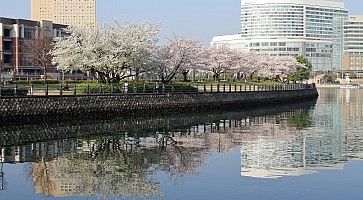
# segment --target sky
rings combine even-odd
[[[213,36],[217,35],[232,34],[238,33],[240,28],[240,0],[97,0],[97,19],[99,23],[109,23],[116,19],[126,22],[135,22],[146,21],[160,24],[162,30],[160,36],[162,40],[171,39],[176,36],[182,36],[186,38],[199,40],[205,43],[209,43]],[[30,0],[0,0],[4,6],[0,6],[0,16],[4,17],[30,19]],[[363,15],[363,0],[345,0],[346,7],[350,12],[350,14]]]

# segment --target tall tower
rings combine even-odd
[[[96,0],[31,0],[31,16],[32,20],[38,21],[45,20],[53,21],[55,23],[63,24],[80,27],[90,27],[94,28],[96,25]]]

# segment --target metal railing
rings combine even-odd
[[[229,93],[252,92],[284,91],[298,90],[311,89],[315,88],[315,84],[292,84],[270,85],[237,84],[199,84],[195,85],[191,84],[188,85],[184,84],[176,84],[172,85],[164,84],[128,84],[122,85],[118,84],[114,85],[112,84],[108,85],[102,84],[69,84],[65,85],[61,84],[47,84],[43,85],[18,85],[0,86],[0,96],[54,96],[99,95],[135,94],[161,94],[184,93],[188,94],[193,93]]]

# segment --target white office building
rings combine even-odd
[[[348,17],[348,12],[344,7],[344,3],[327,0],[241,0],[241,33],[236,35],[218,36],[213,38],[212,45],[217,45],[227,43],[232,48],[247,52],[257,52],[261,54],[272,56],[284,56],[288,55],[292,56],[303,55],[312,62],[314,70],[341,70],[344,40],[344,25]]]
[[[349,20],[346,24],[344,31],[345,32],[344,39],[344,45],[343,66],[343,70],[348,71],[358,71],[361,73],[363,69],[363,16],[349,16]]]

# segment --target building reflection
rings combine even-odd
[[[228,153],[240,148],[242,176],[260,178],[276,178],[286,176],[297,176],[314,173],[320,169],[342,169],[349,159],[361,159],[363,154],[363,136],[358,130],[354,131],[347,128],[347,124],[357,123],[356,127],[363,122],[350,120],[345,116],[341,101],[345,99],[332,91],[322,91],[319,106],[313,109],[311,104],[289,108],[285,110],[270,110],[266,112],[232,112],[225,114],[207,114],[203,116],[188,116],[172,119],[162,119],[162,127],[160,119],[133,121],[131,126],[139,125],[145,128],[131,129],[127,126],[128,121],[110,121],[91,124],[48,126],[39,129],[38,137],[33,140],[45,142],[31,142],[33,137],[18,137],[34,134],[35,127],[18,128],[16,137],[2,141],[2,144],[13,144],[18,140],[22,141],[23,145],[5,145],[1,149],[1,163],[31,163],[30,175],[37,193],[50,196],[84,196],[93,195],[107,197],[120,197],[163,198],[163,194],[157,181],[153,179],[155,173],[162,173],[168,175],[171,181],[178,183],[187,175],[196,175],[210,154]],[[6,130],[6,137],[13,135],[10,128]]]
[[[162,193],[157,182],[153,180],[151,175],[157,172],[162,172],[168,175],[172,181],[179,182],[187,175],[197,174],[200,167],[204,165],[206,158],[212,153],[229,153],[245,143],[246,136],[252,136],[256,127],[266,132],[275,124],[287,128],[308,124],[298,122],[295,126],[295,116],[307,116],[311,107],[303,107],[284,112],[257,116],[233,115],[233,119],[217,119],[220,117],[213,117],[204,123],[196,123],[196,125],[153,131],[129,132],[114,133],[110,135],[97,135],[74,138],[32,143],[23,145],[2,148],[1,161],[8,163],[18,163],[27,162],[32,163],[30,172],[36,192],[40,194],[52,196],[97,195],[106,196],[141,197],[145,198],[152,197],[162,197]],[[286,124],[286,119],[294,119]]]
[[[363,114],[361,99],[362,93],[358,90],[336,90],[329,89],[319,91],[320,95],[318,102],[318,106],[308,114],[310,118],[311,124],[309,128],[289,126],[289,119],[283,120],[278,123],[274,123],[254,124],[250,133],[244,135],[241,146],[241,176],[259,178],[277,178],[287,176],[297,176],[314,173],[322,169],[343,169],[345,164],[351,159],[363,159],[363,134],[360,130],[363,124],[362,118]],[[304,116],[300,116],[303,120]]]

